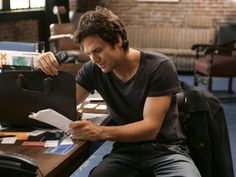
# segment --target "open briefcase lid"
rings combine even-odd
[[[49,76],[45,74],[40,70],[32,71],[21,71],[17,70],[15,71],[7,71],[0,73],[0,123],[2,126],[15,127],[36,127],[47,128],[52,126],[45,123],[32,119],[28,118],[28,115],[32,112],[37,112],[43,109],[52,109],[63,115],[69,119],[76,120],[76,92],[75,81],[72,75],[66,72],[60,71],[57,76]]]

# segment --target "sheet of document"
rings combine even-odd
[[[51,109],[44,109],[46,110],[41,110],[36,113],[33,113],[29,115],[29,119],[30,118],[46,123],[58,128],[66,132],[69,130],[69,125],[72,121],[61,114]]]
[[[95,104],[90,103],[86,104],[82,107],[84,108],[91,109],[95,108],[98,104]]]
[[[104,120],[108,117],[108,114],[102,114],[88,113],[83,113],[82,119],[88,120],[92,122],[97,125],[101,125]]]
[[[5,137],[7,138],[3,138],[1,144],[14,144],[17,138],[15,137]]]
[[[101,110],[106,110],[107,108],[107,106],[105,105],[100,105],[98,106],[94,109]]]

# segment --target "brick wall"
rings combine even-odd
[[[4,22],[0,24],[0,40],[13,41],[20,41],[31,42],[38,41],[38,24],[36,20],[21,20],[21,21],[14,22],[16,21],[10,22]]]
[[[220,23],[236,23],[236,0],[181,0],[177,3],[171,3],[149,2],[139,2],[136,0],[104,0],[106,6],[114,12],[123,20],[126,25],[143,26],[180,26],[184,23],[184,18],[188,16],[206,16],[213,17],[216,25]]]
[[[107,7],[113,11],[123,20],[126,25],[143,26],[180,26],[183,24],[185,17],[190,16],[208,16],[213,17],[216,25],[220,23],[236,23],[236,0],[181,0],[177,3],[171,3],[149,2],[139,2],[135,0],[97,0],[97,2],[102,3]],[[7,40],[30,41],[38,41],[38,25],[36,20],[27,20],[12,22],[10,20],[7,22],[0,23],[0,40]],[[70,3],[75,3],[70,6],[73,10],[77,4],[78,0],[70,0]]]

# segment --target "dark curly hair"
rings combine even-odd
[[[127,40],[127,36],[126,31],[121,21],[117,15],[116,15],[111,11],[106,8],[98,6],[97,6],[95,10],[93,11],[89,11],[82,15],[79,22],[78,27],[75,33],[75,41],[80,45],[84,38],[88,36],[92,36],[97,35],[112,46],[114,47],[118,41],[118,36],[120,36],[122,40],[122,47],[126,52],[128,49],[129,45],[129,41]]]

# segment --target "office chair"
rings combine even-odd
[[[50,50],[51,51],[54,53],[56,53],[60,51],[65,51],[68,53],[69,57],[72,62],[80,62],[84,63],[88,61],[89,59],[89,57],[85,54],[80,49],[76,44],[74,40],[74,36],[75,28],[73,24],[71,23],[63,23],[61,24],[51,24],[50,27],[50,36],[49,40]]]
[[[81,62],[83,63],[88,61],[89,59],[89,57],[85,54],[80,49],[76,44],[74,40],[74,33],[76,29],[73,23],[61,23],[60,14],[61,13],[63,14],[65,10],[66,9],[60,6],[55,6],[54,9],[54,14],[57,15],[58,20],[58,24],[54,24],[56,23],[50,25],[50,34],[49,41],[50,51],[53,51],[51,52],[56,53],[60,51],[65,51],[69,54],[68,61],[69,59],[72,63]]]
[[[207,84],[207,89],[212,92],[212,87],[213,77],[221,77],[228,78],[228,93],[233,93],[232,86],[232,78],[236,76],[236,54],[235,49],[236,51],[235,45],[236,41],[234,40],[218,45],[213,45],[197,44],[192,46],[192,50],[196,50],[196,59],[194,63],[194,85],[196,86],[200,83]]]

